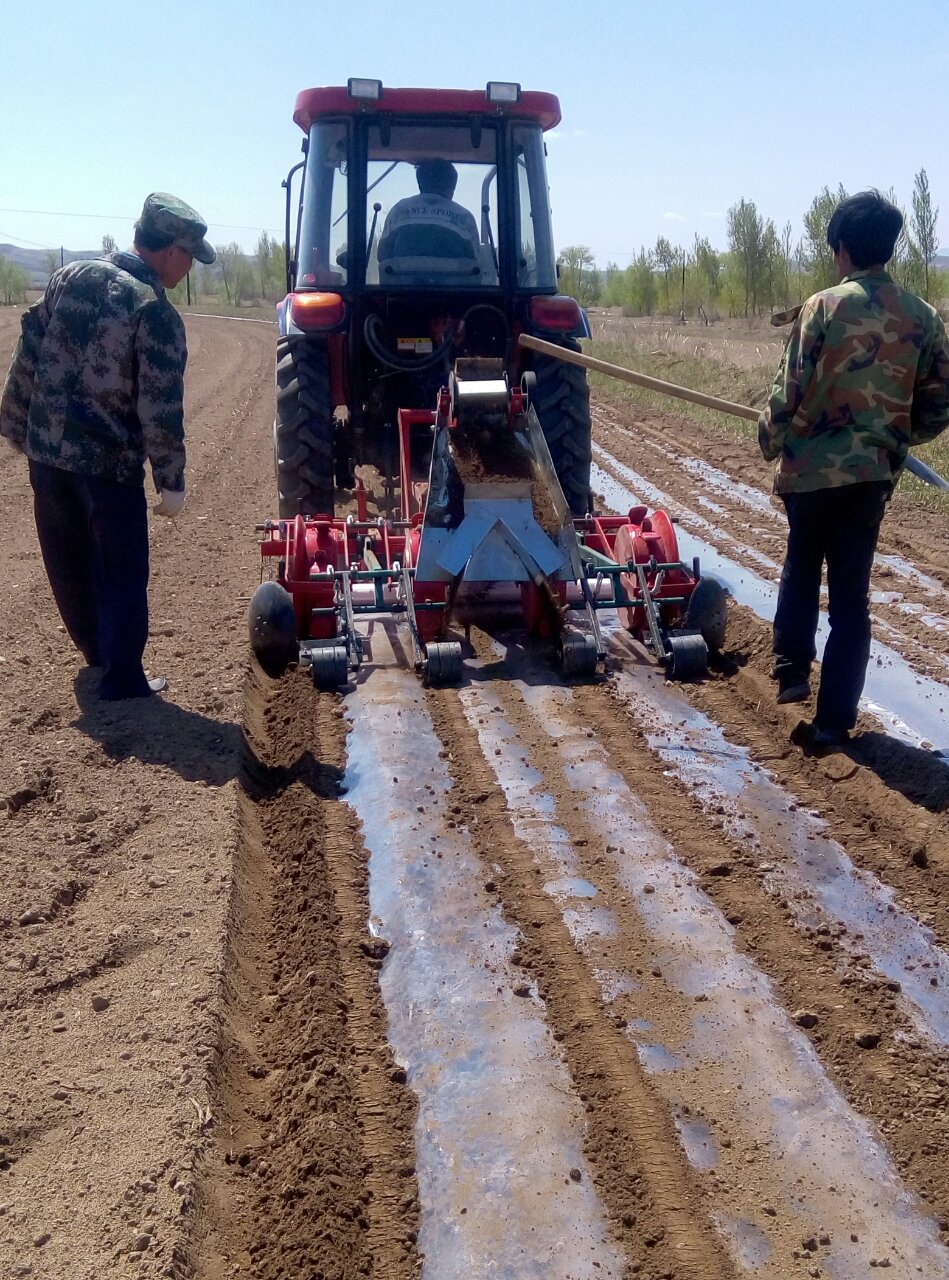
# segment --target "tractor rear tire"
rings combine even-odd
[[[288,334],[278,339],[276,370],[276,416],[274,426],[275,467],[280,519],[288,519],[299,515],[334,514],[334,426],[330,384],[329,353],[325,344]]]
[[[548,446],[553,464],[572,515],[585,516],[591,509],[590,473],[592,454],[589,390],[585,369],[551,357],[535,355],[533,367],[537,380],[532,400]],[[556,343],[564,349],[579,352],[581,347],[575,339],[563,338]]]

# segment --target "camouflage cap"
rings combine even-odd
[[[195,209],[171,194],[155,191],[146,198],[139,221],[142,230],[160,235],[170,235],[173,242],[192,254],[200,263],[211,264],[215,259],[214,249],[204,238],[208,226]]]

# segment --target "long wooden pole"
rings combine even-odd
[[[547,355],[553,356],[567,363],[598,371],[626,382],[646,388],[655,392],[684,400],[749,420],[758,421],[759,410],[687,388],[603,361],[523,333],[518,340],[520,346]]]
[[[595,370],[628,383],[751,421],[757,421],[761,412],[751,407],[693,390],[588,356],[526,334],[521,334],[518,339],[520,346],[584,368]],[[907,469],[924,481],[944,491],[949,491],[949,481],[910,454],[906,461]]]

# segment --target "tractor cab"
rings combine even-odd
[[[393,487],[397,411],[432,409],[458,358],[500,360],[512,386],[530,369],[538,376],[537,409],[572,510],[586,511],[589,498],[589,407],[584,372],[523,351],[516,340],[524,332],[566,345],[585,333],[585,318],[575,300],[559,295],[547,184],[544,135],[561,121],[559,103],[552,94],[522,91],[517,84],[491,82],[485,90],[388,89],[375,80],[350,80],[347,86],[303,90],[297,98],[294,120],[304,132],[303,159],[286,178],[287,298],[278,306],[277,413],[273,438],[281,515],[332,513],[346,503],[360,464],[371,466]]]
[[[351,81],[348,90],[316,89],[299,94],[295,119],[306,131],[304,176],[298,207],[299,237],[288,280],[289,289],[334,289],[349,293],[365,288],[393,291],[440,288],[486,294],[493,290],[541,290],[556,294],[557,284],[546,175],[543,131],[560,120],[556,99],[547,94],[518,94],[517,86],[502,86],[511,101],[492,101],[492,85],[484,95],[467,91],[381,90],[377,82]],[[428,170],[432,189],[420,191]],[[446,175],[452,189],[438,184]]]

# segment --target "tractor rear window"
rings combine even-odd
[[[367,284],[393,288],[439,286],[464,289],[498,286],[496,134],[490,126],[473,131],[469,125],[395,124],[383,131],[378,125],[369,129],[366,226],[367,238]]]
[[[329,122],[314,125],[311,130],[303,190],[303,208],[300,232],[300,255],[297,278],[300,285],[307,288],[334,289],[342,287],[348,278],[347,231],[347,193],[349,145],[347,124]]]
[[[544,143],[540,129],[535,126],[516,126],[513,131],[514,154],[517,179],[516,233],[517,281],[519,287],[529,289],[548,289],[556,286],[556,271],[551,229],[548,192],[544,159]]]

